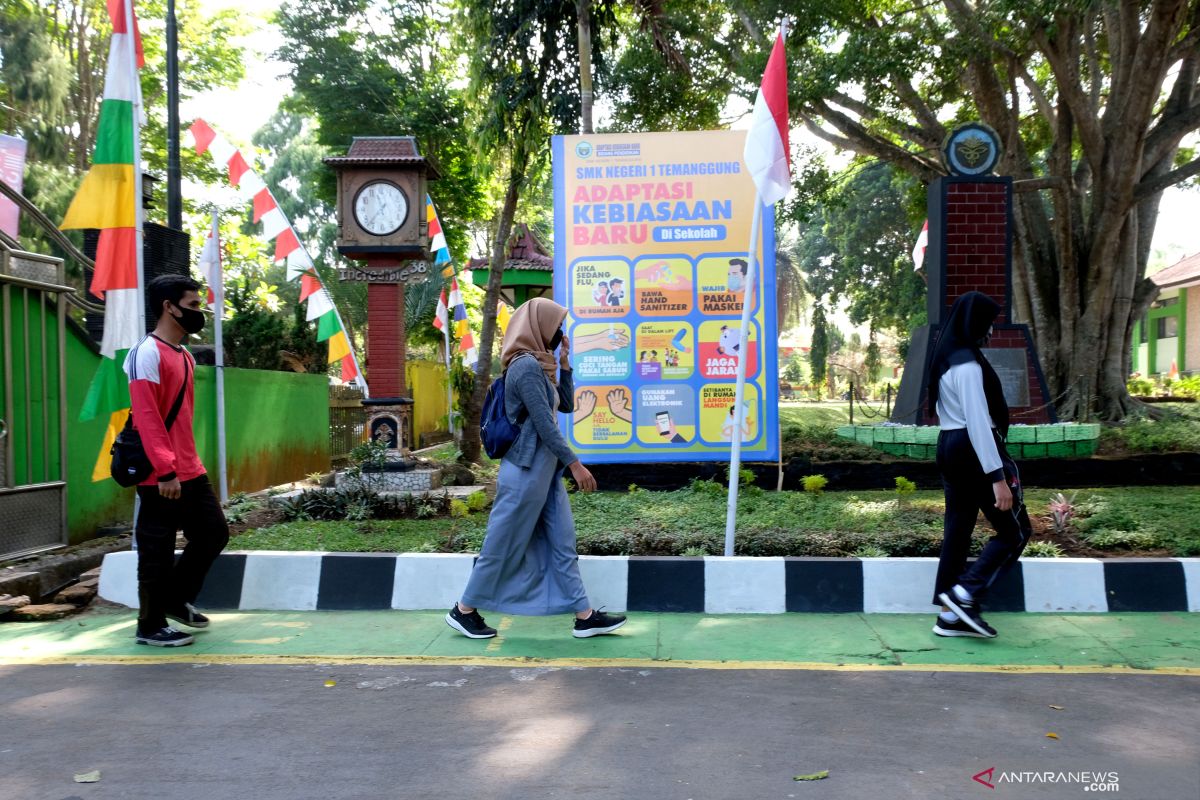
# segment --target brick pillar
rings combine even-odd
[[[940,324],[956,298],[967,291],[976,290],[988,294],[1004,307],[999,322],[1012,322],[1010,273],[1011,249],[1010,227],[1012,194],[1011,178],[944,178],[932,183],[929,191],[931,212],[935,203],[940,204],[942,215],[930,214],[930,248],[937,248],[937,242],[944,242],[944,247],[934,257],[929,270],[929,319],[932,324]],[[940,287],[934,284],[940,278]]]
[[[1012,245],[1012,179],[1008,177],[942,177],[932,182],[928,188],[929,240],[925,262],[929,324],[914,331],[892,420],[912,424],[936,424],[936,419],[927,413],[926,392],[931,358],[938,334],[954,301],[965,292],[975,290],[988,294],[1002,306],[989,348],[997,358],[1011,359],[1013,354],[994,351],[1018,351],[1017,361],[998,367],[1002,379],[1025,373],[1028,392],[1020,401],[1009,401],[1012,422],[1043,423],[1057,420],[1028,326],[1013,322],[1011,271]]]
[[[373,397],[406,397],[405,368],[405,319],[404,284],[370,283],[368,287],[367,378]]]

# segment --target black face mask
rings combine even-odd
[[[195,334],[200,332],[203,328],[205,324],[205,315],[198,310],[186,308],[173,304],[181,312],[181,316],[174,317],[187,334]]]
[[[548,345],[548,350],[552,352],[557,349],[563,338],[564,334],[563,330],[560,328],[554,334]]]

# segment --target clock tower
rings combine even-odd
[[[346,155],[324,159],[337,173],[337,249],[343,256],[361,263],[359,267],[339,270],[340,280],[368,282],[367,377],[372,397],[362,402],[370,409],[368,425],[372,440],[386,442],[396,455],[403,455],[410,447],[410,405],[405,383],[405,285],[428,279],[431,273],[426,212],[426,182],[439,176],[418,150],[415,138],[407,136],[355,137]]]

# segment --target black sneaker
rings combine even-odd
[[[207,628],[210,623],[209,619],[198,611],[191,603],[184,603],[179,609],[165,611],[165,616],[169,619],[192,628]]]
[[[194,638],[188,634],[169,627],[165,627],[151,634],[137,633],[135,640],[137,644],[159,647],[178,647],[190,645],[194,642]]]
[[[981,634],[969,625],[959,618],[952,622],[947,622],[939,618],[932,629],[935,634],[944,637],[962,637],[985,638],[991,638],[993,637]]]
[[[445,617],[446,624],[466,636],[473,639],[481,639],[492,638],[497,635],[497,631],[487,626],[483,618],[476,610],[466,614],[460,611],[456,602]]]
[[[994,638],[998,633],[982,619],[978,604],[973,601],[964,601],[958,598],[957,594],[952,590],[938,594],[939,600],[958,616],[959,621],[963,622],[983,638]]]
[[[612,633],[624,625],[628,619],[623,615],[605,613],[599,610],[593,610],[592,615],[586,619],[576,619],[574,623],[573,636],[577,638],[583,638]]]

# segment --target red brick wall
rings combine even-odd
[[[1005,183],[952,182],[946,185],[946,207],[944,220],[946,244],[943,268],[945,277],[945,311],[964,292],[974,290],[985,292],[1004,306],[1003,320],[1008,321],[1010,316],[1007,300],[1007,187]]]
[[[405,384],[405,354],[404,285],[371,283],[368,288],[367,359],[367,380],[373,397],[407,396]]]

